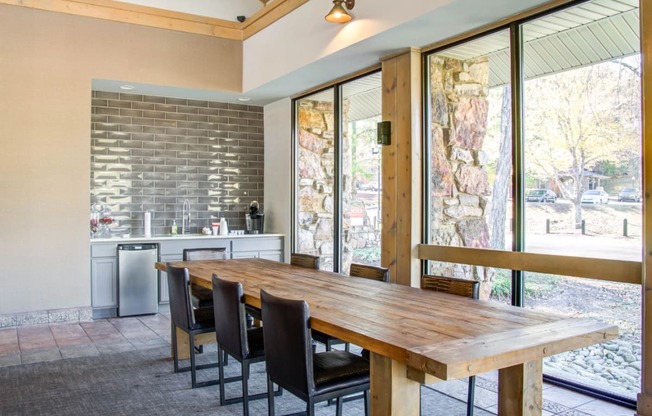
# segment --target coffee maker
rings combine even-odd
[[[250,204],[248,213],[245,216],[246,230],[247,234],[263,234],[264,230],[264,213],[259,210],[259,205],[257,201],[252,201]]]

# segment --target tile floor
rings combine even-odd
[[[8,328],[0,329],[0,372],[2,367],[85,356],[89,356],[169,345],[170,339],[170,323],[168,315],[159,314],[147,316],[96,320],[91,322],[57,324]],[[544,383],[544,416],[556,415],[563,416],[634,416],[635,410],[615,405]],[[475,405],[493,414],[497,414],[497,373],[490,373],[477,377]],[[467,385],[464,379],[425,387],[436,390],[462,401],[466,400]]]

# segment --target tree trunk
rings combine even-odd
[[[573,200],[574,209],[574,213],[575,229],[580,229],[581,227],[582,215],[582,211],[581,204],[580,200],[574,199],[576,200]]]
[[[511,172],[511,151],[512,147],[511,126],[511,93],[509,84],[503,87],[503,94],[501,107],[500,136],[499,155],[496,167],[496,175],[492,195],[492,206],[489,221],[491,228],[490,244],[492,248],[501,250],[505,249],[505,228],[507,216],[507,203],[509,195]]]

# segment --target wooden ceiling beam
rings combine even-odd
[[[250,17],[243,23],[167,10],[109,0],[0,0],[0,4],[12,5],[34,9],[68,14],[164,29],[234,40],[243,40],[258,32],[307,2],[309,0],[274,0]]]
[[[275,0],[270,2],[264,7],[248,18],[243,25],[243,39],[247,39],[265,28],[304,4],[310,0]]]

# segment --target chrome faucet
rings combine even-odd
[[[190,201],[186,198],[183,202],[182,213],[182,229],[181,234],[185,234],[186,226],[186,219],[189,227],[191,218],[190,213]]]

